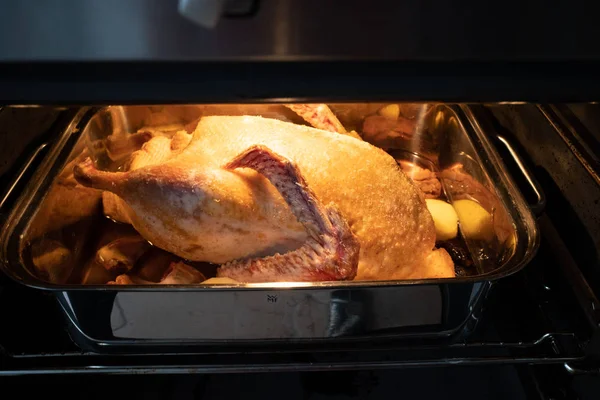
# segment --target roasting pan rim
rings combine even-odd
[[[8,256],[7,243],[15,239],[17,226],[22,222],[23,214],[32,207],[33,200],[42,186],[48,187],[56,175],[41,171],[63,168],[57,166],[57,160],[66,157],[72,149],[67,144],[71,141],[76,142],[83,133],[85,126],[95,114],[109,106],[83,106],[65,129],[60,139],[51,146],[39,169],[7,218],[7,227],[0,236],[2,243],[0,250],[1,264],[5,274],[17,282],[33,288],[55,292],[90,291],[124,292],[135,291],[171,292],[176,291],[218,291],[255,290],[259,291],[321,289],[359,289],[383,287],[397,287],[417,285],[447,285],[496,281],[513,274],[527,265],[536,254],[540,241],[537,224],[518,189],[507,172],[506,167],[485,135],[480,129],[475,129],[469,120],[472,116],[467,106],[450,103],[441,103],[455,115],[459,124],[471,141],[476,138],[478,142],[477,154],[494,159],[485,168],[486,173],[493,172],[499,175],[503,186],[518,209],[509,214],[526,228],[521,233],[516,245],[524,247],[522,258],[514,262],[515,255],[495,270],[473,276],[449,278],[363,281],[341,281],[288,284],[281,285],[276,283],[257,284],[179,285],[146,285],[62,284],[47,282],[35,276],[24,266],[19,266],[26,274],[17,275]],[[20,228],[19,235],[23,234]],[[507,199],[502,196],[505,203]]]

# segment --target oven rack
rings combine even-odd
[[[578,338],[573,333],[549,333],[532,342],[505,343],[501,342],[464,343],[441,346],[390,346],[353,348],[349,347],[323,350],[315,349],[307,350],[298,348],[286,351],[262,350],[242,350],[234,351],[222,349],[214,352],[147,354],[129,354],[103,355],[82,352],[22,354],[5,354],[0,365],[0,375],[49,374],[77,373],[146,374],[234,373],[244,372],[366,370],[408,367],[425,367],[453,365],[534,364],[565,364],[585,360],[585,352]]]

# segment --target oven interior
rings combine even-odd
[[[465,327],[471,332],[458,342],[447,344],[418,338],[381,341],[368,345],[365,341],[329,343],[326,350],[317,343],[298,344],[291,348],[281,344],[271,344],[268,349],[242,344],[215,345],[208,350],[188,347],[188,354],[178,352],[167,355],[132,353],[128,351],[116,358],[88,351],[82,352],[73,341],[73,332],[64,328],[70,324],[58,304],[46,292],[35,289],[48,283],[34,274],[12,268],[2,278],[2,316],[14,328],[0,331],[4,373],[35,374],[74,371],[111,371],[115,373],[171,373],[183,370],[211,372],[255,371],[258,366],[280,370],[291,362],[296,370],[313,370],[321,368],[358,369],[382,365],[399,367],[445,365],[450,362],[472,365],[511,364],[531,385],[530,392],[563,393],[566,384],[587,376],[595,370],[598,314],[598,270],[592,250],[597,248],[597,233],[593,212],[598,196],[594,174],[593,144],[597,133],[589,119],[577,124],[578,111],[595,109],[595,104],[573,105],[571,114],[569,105],[521,104],[470,104],[482,130],[495,133],[487,138],[497,151],[519,192],[534,210],[540,241],[538,250],[525,267],[497,281],[487,296],[486,307]],[[81,109],[4,107],[0,114],[4,124],[12,120],[31,144],[22,148],[21,163],[4,171],[3,222],[13,210],[21,207],[15,194],[31,190],[29,183],[44,183],[39,204],[64,167],[75,154],[74,149],[87,147],[82,135],[74,135],[65,141],[65,129]],[[89,115],[105,115],[103,126],[98,119],[97,137],[106,137],[110,125],[124,122],[102,106]],[[35,205],[19,223],[19,232],[27,232],[40,207]],[[26,128],[35,122],[42,134],[33,139]],[[516,160],[511,154],[511,149],[521,156]],[[513,145],[506,148],[502,139]],[[2,225],[11,230],[16,228],[12,225]],[[437,104],[432,109],[447,107]],[[354,352],[358,348],[370,350]],[[64,119],[56,117],[67,113]]]
[[[8,2],[0,14],[0,227],[0,379],[20,375],[21,379],[0,382],[3,392],[14,384],[21,394],[34,389],[44,396],[56,385],[63,396],[94,397],[156,397],[163,384],[197,379],[241,392],[245,396],[316,398],[299,381],[343,398],[379,394],[378,377],[388,375],[392,396],[481,398],[598,399],[600,347],[600,223],[597,210],[600,203],[599,47],[597,18],[584,3],[542,5],[519,1],[488,4],[481,2],[351,2],[295,1],[226,1],[228,9],[214,29],[203,29],[177,12],[175,1],[80,1],[74,6],[50,0],[42,2]],[[54,208],[52,199],[81,189],[59,183],[82,150],[97,154],[99,161],[110,159],[107,139],[117,127],[135,138],[149,108],[190,109],[183,105],[240,104],[247,108],[256,100],[264,110],[281,103],[326,103],[338,112],[349,101],[379,117],[404,113],[402,101],[443,112],[443,127],[469,157],[461,159],[477,182],[499,202],[512,226],[504,255],[458,270],[471,274],[448,279],[290,283],[293,289],[267,284],[205,284],[162,285],[158,273],[143,284],[110,284],[120,275],[89,265],[102,233],[96,223],[111,227],[118,225],[105,217],[101,205],[90,221],[66,221],[87,199],[71,195],[65,207]],[[268,300],[282,294],[291,301],[322,296],[342,324],[359,314],[385,329],[382,335],[352,335],[317,338],[306,323],[304,339],[241,341],[228,328],[214,334],[225,340],[208,343],[174,337],[168,345],[153,346],[134,336],[116,346],[108,317],[119,296],[126,295],[145,306],[150,335],[166,325],[176,334],[179,328],[164,317],[179,315],[187,326],[213,327],[215,319],[191,314],[185,305],[205,305],[208,312],[222,299],[240,298],[236,311],[248,320],[273,306]],[[435,135],[436,119],[426,113],[424,130],[389,129],[394,135],[369,138],[386,151],[404,156],[423,169],[445,168],[415,141],[407,148],[390,148],[411,134]],[[440,326],[419,326],[407,336],[400,325],[433,317],[455,331],[452,341],[440,333]],[[155,309],[170,304],[178,295],[187,299],[183,307]],[[356,300],[354,293],[372,295],[371,308]],[[480,242],[464,246],[477,259]],[[421,302],[412,292],[436,294]],[[259,308],[245,299],[263,295]],[[280,326],[276,313],[264,326]],[[327,317],[304,312],[305,320]],[[32,257],[32,245],[40,250],[41,258]],[[447,123],[458,115],[459,129]],[[518,394],[507,387],[518,380]],[[215,266],[202,271],[208,280]],[[450,185],[439,183],[446,195]],[[461,151],[448,153],[453,161]],[[90,245],[80,252],[78,242]],[[359,123],[348,128],[363,131]],[[188,114],[173,112],[176,119]]]

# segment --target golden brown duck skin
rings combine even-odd
[[[411,279],[455,276],[452,262],[442,255],[433,257],[437,261],[433,269],[430,255],[438,255],[445,250],[435,250],[435,229],[422,195],[389,154],[378,148],[349,136],[266,118],[247,116],[207,116],[200,120],[187,147],[167,161],[123,173],[102,172],[78,174],[79,183],[116,193],[128,207],[132,224],[140,234],[157,246],[187,259],[218,263],[297,250],[308,239],[306,230],[297,220],[281,195],[267,179],[259,173],[247,168],[230,171],[222,167],[253,146],[261,145],[296,164],[309,186],[322,204],[333,203],[360,243],[359,265],[356,279]]]
[[[347,224],[340,215],[334,205],[323,206],[307,185],[297,166],[274,153],[264,146],[253,146],[223,167],[226,171],[241,168],[250,168],[257,171],[267,178],[284,199],[297,219],[304,227],[308,236],[306,242],[298,249],[275,255],[234,260],[223,265],[218,271],[218,277],[227,277],[243,282],[308,281],[352,280],[356,275],[360,245]],[[75,168],[75,175],[93,187],[106,187],[106,173],[96,170],[89,160]],[[127,177],[122,174],[119,178],[108,181],[117,193],[122,193],[122,187],[127,187]],[[125,265],[122,261],[117,265]]]

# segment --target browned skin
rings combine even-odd
[[[378,115],[372,115],[365,118],[363,128],[363,133],[370,143],[381,144],[382,141],[394,141],[398,139],[411,140],[416,127],[416,114],[410,120],[403,116],[396,119],[392,119]],[[330,108],[325,104],[290,104],[285,105],[300,116],[313,127],[352,136],[358,139],[363,140],[356,132],[348,132]],[[441,193],[441,184],[433,172],[410,163],[400,161],[403,170],[422,192],[426,198],[438,198]],[[412,113],[420,112],[421,108],[419,105],[416,110],[403,109]]]
[[[171,135],[159,134],[155,132],[151,133],[152,139],[146,142],[141,149],[137,150],[131,154],[130,162],[128,164],[128,170],[134,170],[143,167],[162,163],[174,157],[186,148],[192,138],[193,137],[184,130],[180,130]],[[109,191],[102,191],[102,202],[104,214],[109,217],[119,222],[132,224],[128,216],[131,212],[128,206],[124,203],[113,193]],[[143,132],[150,134],[147,130]]]
[[[333,205],[323,206],[309,187],[298,168],[287,160],[279,156],[263,146],[255,146],[241,154],[225,166],[226,169],[251,168],[265,176],[279,191],[300,223],[306,228],[308,235],[306,243],[298,249],[282,254],[276,254],[272,256],[230,262],[219,268],[217,277],[226,277],[243,282],[296,281],[319,281],[352,280],[356,275],[360,245],[347,224]]]
[[[302,173],[308,186],[323,205],[334,203],[360,244],[359,264],[356,279],[411,279],[454,276],[453,264],[441,253],[445,250],[435,250],[435,229],[423,197],[390,155],[372,145],[349,136],[266,118],[246,116],[207,116],[200,120],[188,146],[168,160],[155,163],[148,157],[150,164],[124,173],[96,171],[90,163],[80,165],[75,171],[80,184],[115,193],[126,210],[127,217],[138,232],[153,244],[185,259],[222,264],[233,260],[269,256],[298,249],[308,238],[307,231],[298,221],[277,189],[262,174],[247,168],[230,171],[222,167],[254,145],[262,145],[295,164]],[[436,254],[437,267],[432,269],[431,254]],[[144,147],[150,147],[151,139]]]
[[[409,161],[402,160],[398,162],[404,172],[415,184],[422,192],[425,198],[438,198],[441,194],[441,184],[435,172],[425,168],[422,168]]]
[[[222,266],[218,271],[218,277],[227,277],[244,282],[350,280],[356,277],[360,245],[358,241],[333,205],[324,207],[307,185],[301,173],[296,166],[263,146],[253,146],[223,167],[226,169],[251,168],[264,175],[280,193],[298,220],[306,229],[308,236],[306,243],[298,249],[283,254],[233,261]],[[129,271],[133,265],[132,258],[139,259],[141,238],[120,238],[101,248],[98,253],[99,260],[109,269],[125,272]],[[130,284],[143,281],[130,275],[117,277],[116,284]],[[76,170],[77,177],[82,174],[82,169],[90,169],[94,167],[89,162],[79,166]],[[182,279],[171,278],[168,282],[190,283],[184,274]]]
[[[289,104],[285,105],[314,127],[320,129],[343,134],[347,134],[347,131],[335,115],[326,104]]]
[[[289,104],[285,105],[301,117],[312,126],[318,129],[326,130],[331,132],[335,132],[353,137],[362,140],[360,136],[355,131],[348,132],[343,125],[328,106],[325,104]]]

